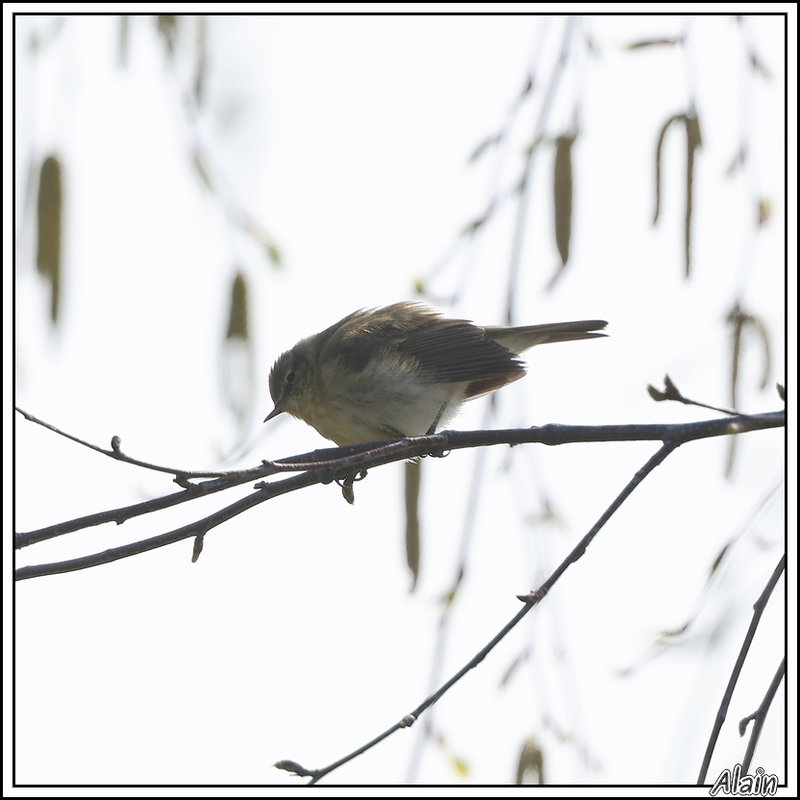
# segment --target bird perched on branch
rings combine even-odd
[[[270,372],[269,389],[275,405],[264,422],[285,411],[309,424],[325,437],[342,446],[395,437],[432,434],[451,419],[465,401],[489,394],[522,377],[527,372],[519,354],[536,345],[602,337],[606,321],[590,320],[515,327],[492,326],[482,327],[465,320],[447,318],[422,304],[403,302],[377,309],[356,311],[318,334],[303,339],[277,359]]]

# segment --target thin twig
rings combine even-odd
[[[513,305],[522,259],[525,237],[530,228],[530,200],[533,184],[533,172],[535,164],[535,152],[539,149],[536,145],[543,139],[551,110],[556,96],[556,92],[566,66],[567,57],[575,23],[574,19],[568,18],[565,23],[565,28],[559,55],[552,74],[537,118],[533,140],[528,149],[520,183],[520,197],[516,215],[512,240],[512,248],[507,285],[506,312],[506,324],[513,325]]]
[[[192,485],[178,492],[119,508],[99,512],[30,531],[15,533],[15,548],[19,549],[63,535],[110,522],[120,525],[126,521],[145,514],[151,513],[240,485],[267,474],[265,467],[249,470],[241,470],[226,477],[206,481],[202,484]]]
[[[629,676],[671,645],[678,636],[684,636],[697,622],[703,609],[704,604],[708,602],[716,582],[723,571],[722,564],[733,557],[735,547],[747,532],[751,530],[767,505],[773,500],[776,494],[786,483],[782,477],[758,502],[746,521],[739,528],[721,547],[713,560],[706,583],[692,610],[682,623],[661,632],[645,653],[635,663],[620,670],[621,675]]]
[[[511,146],[511,135],[520,109],[532,98],[537,87],[538,62],[544,49],[544,44],[548,39],[549,26],[546,21],[538,30],[538,46],[520,92],[512,102],[502,126],[483,140],[468,158],[472,164],[492,148],[499,154],[494,163],[489,196],[482,212],[465,226],[444,254],[428,269],[426,277],[419,287],[428,297],[435,299],[427,287],[462,248],[474,241],[478,234],[486,229],[493,216],[497,215],[503,207],[519,194],[523,185],[523,177],[517,178],[500,193],[496,187],[503,174],[504,159]],[[439,303],[451,304],[457,302],[460,293],[468,283],[469,264],[461,269],[461,277],[456,283],[456,288],[448,297],[439,297]],[[523,175],[528,163],[526,158]]]
[[[279,462],[266,462],[260,467],[240,473],[229,473],[225,479],[214,478],[211,489],[220,489],[216,481],[235,481],[245,474],[249,480],[256,474],[298,470],[304,473],[277,482],[256,484],[254,496],[243,499],[207,517],[174,530],[146,540],[67,561],[23,567],[14,572],[16,580],[87,568],[150,550],[203,533],[247,509],[275,496],[320,483],[324,484],[345,478],[368,468],[425,455],[441,455],[449,450],[501,444],[542,443],[550,445],[580,442],[657,440],[681,443],[697,439],[776,427],[785,425],[785,411],[764,414],[681,424],[663,425],[583,426],[550,425],[534,428],[487,431],[447,432],[430,436],[424,436],[322,451],[324,460],[312,461],[289,459]],[[16,547],[76,530],[77,520],[49,527],[47,535],[42,531],[15,534]],[[108,521],[124,522],[123,509],[104,512]],[[194,497],[180,494],[161,499],[165,506]],[[363,451],[341,458],[331,458],[328,454],[354,451]],[[82,525],[98,524],[96,515],[82,518]],[[205,483],[192,486],[198,494],[206,494]],[[145,513],[140,504],[127,508],[137,513]]]
[[[664,376],[664,389],[658,389],[649,384],[647,388],[652,399],[658,402],[668,400],[679,402],[683,404],[707,409],[734,416],[742,414],[741,412],[728,408],[708,404],[685,397],[679,390],[668,374]]]
[[[251,494],[204,518],[168,532],[143,540],[82,557],[63,561],[22,567],[15,570],[15,581],[79,570],[108,563],[165,546],[184,539],[206,534],[209,530],[255,506],[281,494],[323,482],[318,472],[311,471],[305,474],[292,476],[282,481],[266,485],[263,489],[253,491]]]
[[[786,559],[785,553],[779,561],[768,581],[762,593],[754,604],[753,615],[747,632],[745,636],[718,710],[697,780],[697,785],[705,785],[707,773],[716,743],[723,724],[726,718],[733,692],[743,667],[748,652],[765,607],[781,575],[785,571]]]
[[[481,663],[486,657],[548,593],[565,571],[582,557],[591,542],[610,518],[647,475],[667,458],[682,442],[671,441],[666,443],[642,466],[587,533],[538,589],[527,594],[518,596],[525,604],[501,629],[496,635],[461,668],[418,706],[399,721],[361,747],[323,768],[310,770],[303,767],[293,760],[280,761],[276,766],[310,778],[309,785],[317,783],[324,776],[373,747],[401,728],[409,727],[429,708],[470,671]]]
[[[230,474],[226,472],[194,471],[171,467],[161,466],[133,458],[123,453],[120,448],[121,442],[120,437],[112,435],[110,448],[105,448],[98,446],[66,432],[53,425],[42,420],[20,408],[15,406],[15,410],[28,420],[45,428],[61,436],[113,459],[136,466],[151,470],[175,475],[178,482],[184,485],[180,480],[187,480],[191,478],[207,478],[226,477]]]
[[[742,774],[748,774],[754,752],[766,719],[767,714],[778,688],[786,673],[786,657],[784,656],[759,707],[751,714],[740,721],[739,726],[740,734],[743,735],[749,722],[754,719],[754,724],[742,764]]]
[[[483,475],[486,465],[487,450],[483,448],[478,451],[474,461],[467,496],[467,502],[453,580],[449,590],[445,594],[447,600],[443,603],[436,628],[437,633],[431,664],[431,675],[429,686],[434,689],[441,681],[447,645],[451,628],[450,621],[452,617],[456,598],[467,574],[469,561],[468,556],[478,515],[478,506],[482,496]],[[412,751],[407,774],[407,783],[415,783],[427,742],[431,734],[435,716],[433,711],[425,717],[423,735],[417,737]],[[494,398],[486,407],[483,422],[485,426],[489,424],[496,406]]]

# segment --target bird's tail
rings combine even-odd
[[[519,354],[538,344],[561,342],[601,337],[607,334],[597,332],[608,324],[603,320],[586,320],[578,321],[515,327],[490,326],[485,328],[486,335],[515,354]]]

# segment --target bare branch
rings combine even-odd
[[[786,673],[786,657],[784,656],[759,707],[752,713],[740,721],[739,726],[740,735],[744,735],[747,726],[751,719],[755,721],[751,735],[742,764],[743,775],[749,773],[752,758],[766,718],[767,713],[778,688]]]
[[[183,486],[188,479],[197,478],[223,477],[229,474],[225,472],[191,471],[178,468],[162,466],[139,460],[126,455],[121,450],[121,438],[115,435],[111,439],[111,447],[107,449],[91,443],[64,431],[53,425],[42,420],[20,408],[15,406],[15,410],[28,420],[52,431],[57,434],[88,448],[107,456],[120,461],[151,470],[175,475],[178,483]]]
[[[15,534],[15,548],[19,549],[33,544],[97,525],[113,522],[119,525],[130,519],[167,508],[245,483],[270,473],[269,468],[263,467],[231,473],[228,477],[209,480],[199,485],[189,484],[181,491],[128,506],[101,512],[58,523],[35,530]]]
[[[587,533],[539,588],[525,595],[517,596],[526,604],[501,629],[497,634],[460,669],[417,707],[392,726],[369,742],[340,759],[323,768],[311,770],[300,768],[298,763],[290,760],[278,762],[277,767],[286,769],[288,764],[292,764],[291,770],[302,776],[311,777],[309,785],[317,783],[322,777],[376,745],[401,728],[408,727],[470,671],[481,663],[486,657],[548,593],[568,567],[580,559],[593,539],[618,508],[653,469],[660,464],[679,446],[681,442],[670,442],[664,444],[633,477]]]
[[[647,390],[653,400],[658,402],[666,400],[670,400],[693,406],[704,408],[735,416],[741,413],[733,409],[708,404],[690,399],[682,395],[668,374],[664,376],[664,389],[658,389],[652,385],[648,385]]]
[[[149,551],[185,539],[203,535],[213,528],[262,502],[284,493],[325,481],[320,477],[320,471],[313,471],[308,473],[291,477],[280,482],[269,484],[232,504],[204,518],[168,532],[143,540],[82,557],[59,562],[21,567],[15,571],[15,581],[78,570],[107,563]]]
[[[531,194],[533,187],[533,175],[535,163],[534,155],[539,148],[532,145],[528,150],[520,179],[520,195],[515,219],[508,279],[505,316],[507,324],[513,324],[514,300],[521,265],[526,233],[529,229]],[[558,59],[548,84],[536,122],[533,144],[539,143],[543,138],[559,85],[564,74],[575,25],[575,20],[567,18]]]
[[[331,448],[277,461],[266,461],[259,467],[214,478],[199,484],[191,484],[183,491],[163,498],[62,523],[38,531],[15,533],[15,544],[17,548],[103,522],[112,521],[119,523],[132,516],[153,511],[243,483],[254,478],[290,471],[303,472],[283,480],[255,484],[253,493],[203,519],[144,540],[67,561],[22,567],[15,571],[16,580],[77,570],[110,562],[200,535],[254,506],[279,495],[317,484],[343,480],[352,489],[353,476],[370,468],[406,459],[428,456],[440,457],[452,450],[501,444],[541,443],[551,445],[581,442],[657,440],[677,446],[692,440],[785,426],[785,411],[681,424],[651,425],[576,426],[554,424],[520,429],[466,431],[449,431],[434,435],[390,440],[342,448]]]
[[[744,639],[738,656],[725,691],[717,714],[697,780],[697,785],[705,785],[708,768],[720,731],[725,720],[734,689],[740,675],[748,652],[766,605],[786,565],[786,558],[785,553],[779,561],[768,581],[764,590],[753,606],[754,610],[750,625]]]

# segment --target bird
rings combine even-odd
[[[276,360],[269,374],[269,389],[274,406],[264,423],[285,412],[309,424],[324,437],[342,446],[395,438],[433,434],[452,419],[464,402],[489,394],[525,376],[527,368],[517,356],[534,345],[604,337],[605,320],[587,320],[523,326],[479,326],[466,319],[452,319],[421,303],[400,302],[381,308],[357,310],[321,332],[301,340]]]

